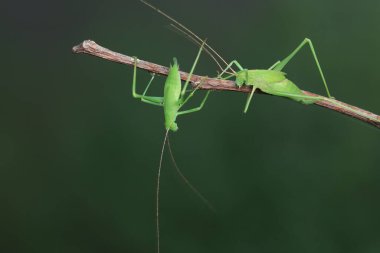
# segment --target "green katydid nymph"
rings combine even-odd
[[[160,182],[162,162],[164,150],[167,140],[169,147],[169,151],[175,168],[180,176],[196,195],[213,211],[213,207],[203,196],[189,181],[182,173],[177,166],[172,153],[168,137],[169,131],[177,131],[178,127],[176,121],[178,116],[198,111],[202,109],[209,95],[210,91],[207,92],[199,106],[194,108],[180,111],[180,110],[190,99],[202,84],[202,80],[186,97],[187,88],[195,68],[205,44],[205,41],[203,41],[185,83],[183,87],[181,81],[178,62],[176,58],[173,59],[173,63],[168,70],[168,75],[165,82],[164,89],[164,97],[150,96],[146,95],[147,92],[155,76],[153,75],[143,93],[139,95],[136,91],[136,76],[138,59],[135,56],[134,63],[132,93],[133,97],[137,98],[146,103],[158,106],[163,107],[164,111],[165,126],[166,132],[162,147],[158,169],[156,189],[156,224],[157,246],[157,252],[159,253],[160,247],[159,207]]]
[[[288,79],[286,78],[285,73],[281,71],[285,66],[298,52],[303,46],[307,44],[309,45],[319,71],[327,94],[330,99],[331,97],[328,87],[317,57],[312,43],[310,39],[306,38],[291,54],[281,61],[277,62],[268,69],[250,69],[252,70],[245,69],[234,59],[218,76],[217,78],[228,79],[234,76],[236,85],[240,87],[244,85],[252,86],[252,90],[246,103],[244,111],[246,113],[255,90],[258,89],[266,93],[277,96],[285,97],[304,104],[312,104],[323,98],[321,97],[309,96],[304,94],[298,86]],[[228,69],[230,69],[233,64],[238,67],[239,71],[224,77],[223,76]]]

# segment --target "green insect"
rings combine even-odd
[[[199,85],[188,95],[186,97],[186,93],[188,85],[205,43],[204,41],[200,48],[190,72],[186,81],[183,87],[181,82],[179,70],[179,66],[176,58],[173,58],[173,65],[170,66],[164,87],[164,97],[151,96],[147,96],[146,94],[155,76],[153,75],[143,93],[144,94],[138,94],[136,91],[136,75],[137,63],[138,59],[135,57],[132,89],[132,93],[133,97],[137,98],[146,103],[158,106],[162,106],[164,110],[165,126],[165,130],[177,131],[178,127],[176,122],[177,116],[187,114],[201,110],[205,103],[209,95],[210,91],[207,92],[204,98],[199,106],[191,109],[180,111],[180,110],[189,100],[192,97],[199,87]]]
[[[249,70],[243,68],[235,59],[229,64],[227,66],[217,78],[228,79],[235,76],[236,85],[240,87],[244,85],[252,86],[252,90],[248,98],[244,111],[246,113],[255,90],[258,89],[266,93],[278,96],[285,97],[304,104],[312,104],[323,98],[321,97],[307,96],[300,90],[298,86],[284,76],[287,75],[282,70],[286,65],[299,51],[303,46],[307,44],[309,45],[325,87],[328,97],[332,99],[328,87],[317,57],[311,40],[306,38],[292,53],[283,60],[277,62],[267,70],[257,69]],[[232,65],[236,65],[238,67],[239,71],[232,74],[224,78],[223,75]]]
[[[136,92],[136,76],[138,59],[135,56],[134,65],[132,92],[133,97],[137,98],[146,103],[158,106],[162,106],[164,110],[165,126],[166,132],[161,151],[160,160],[158,168],[156,190],[156,225],[157,247],[157,252],[160,253],[160,239],[159,204],[160,182],[162,162],[166,141],[168,141],[169,149],[172,160],[177,172],[184,181],[197,196],[212,210],[214,210],[208,201],[189,181],[182,173],[177,166],[172,153],[168,137],[169,131],[178,131],[178,126],[176,122],[177,116],[192,113],[202,109],[209,95],[210,91],[207,92],[199,106],[191,109],[179,111],[190,99],[198,89],[202,82],[186,96],[187,88],[195,68],[205,44],[203,41],[199,50],[187,79],[183,87],[181,81],[178,62],[175,57],[173,60],[173,65],[170,66],[164,87],[164,97],[148,96],[146,94],[155,76],[153,75],[145,89],[142,95]]]
[[[209,44],[205,43],[205,50],[217,64],[222,71],[217,77],[221,79],[229,79],[235,77],[236,86],[240,87],[244,85],[252,86],[252,90],[247,100],[244,110],[246,113],[256,88],[266,93],[291,99],[304,104],[312,104],[324,98],[320,96],[309,96],[304,94],[298,86],[288,79],[287,80],[286,75],[282,70],[291,59],[298,53],[300,49],[306,45],[309,45],[317,66],[329,98],[333,98],[331,96],[311,40],[306,38],[291,54],[281,61],[277,62],[268,69],[244,69],[235,59],[228,64]],[[202,40],[195,33],[167,14],[143,0],[139,0],[150,7],[173,22],[175,24],[171,24],[172,28],[181,33],[194,42],[199,45]],[[234,64],[240,71],[235,71],[232,67]],[[222,65],[219,61],[220,59],[226,67],[223,69]],[[226,74],[230,74],[227,76],[223,76]]]

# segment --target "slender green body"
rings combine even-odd
[[[163,102],[165,122],[165,127],[167,131],[169,129],[173,131],[177,131],[178,127],[175,121],[182,101],[181,101],[180,97],[181,93],[181,83],[178,63],[174,57],[174,64],[170,67],[168,75],[166,81],[165,81]]]
[[[300,103],[307,104],[311,104],[318,100],[314,97],[312,98],[307,96],[291,81],[284,76],[287,75],[283,72],[274,70],[242,70],[236,73],[236,81],[237,86],[248,85],[255,87],[266,93],[278,96],[286,97]]]

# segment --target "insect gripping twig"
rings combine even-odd
[[[380,129],[380,116],[362,109],[339,101],[338,100],[325,97],[306,91],[302,91],[305,95],[319,97],[323,98],[315,102],[315,104],[338,112],[345,115],[355,118],[374,126]],[[127,56],[119,53],[114,52],[97,44],[93,41],[89,40],[85,40],[80,44],[72,48],[73,53],[81,53],[88,54],[102,58],[111,61],[123,64],[134,65],[134,57]],[[206,78],[202,76],[192,74],[190,81],[193,86],[198,86],[202,80],[202,83],[199,89],[209,90],[230,91],[234,91],[247,93],[251,92],[251,86],[246,86],[238,87],[233,80],[224,80],[213,78]],[[168,68],[157,64],[141,60],[138,60],[137,67],[148,71],[154,73],[162,75],[168,75]],[[186,80],[189,74],[185,72],[180,72],[181,79]]]

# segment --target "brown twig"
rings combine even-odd
[[[306,95],[319,97],[323,98],[314,103],[318,105],[357,119],[372,125],[380,129],[380,116],[359,108],[339,101],[335,99],[330,99],[307,91],[303,91]],[[134,65],[134,58],[129,56],[114,52],[108,49],[98,45],[94,41],[86,40],[71,49],[75,53],[81,53],[93,55],[110,61],[130,65]],[[247,93],[251,91],[251,87],[247,86],[237,87],[234,81],[228,80],[223,80],[212,78],[205,78],[204,76],[192,75],[190,80],[193,86],[202,83],[200,89],[226,91],[234,91]],[[137,67],[148,71],[154,73],[162,75],[168,75],[168,68],[163,66],[142,60],[137,60]],[[182,81],[188,79],[188,73],[184,72],[180,72]]]

